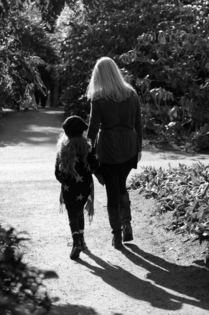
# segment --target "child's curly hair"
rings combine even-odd
[[[66,174],[70,174],[71,176],[75,177],[78,175],[75,168],[76,163],[76,159],[77,157],[81,159],[86,166],[86,168],[88,164],[87,162],[87,158],[90,148],[90,146],[86,138],[82,137],[84,136],[73,137],[69,139],[64,133],[62,133],[58,141],[57,147],[58,149],[58,155],[60,158],[61,163],[60,167],[62,172]]]

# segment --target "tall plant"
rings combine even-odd
[[[52,271],[48,271],[40,270],[25,263],[23,261],[22,247],[26,240],[28,241],[28,235],[25,233],[18,232],[13,228],[0,226],[0,242],[1,246],[0,261],[0,305],[1,315],[6,315],[10,314],[19,315],[42,315],[47,314],[50,309],[52,301],[48,295],[44,283],[44,279],[57,277],[56,273]]]
[[[1,3],[0,10],[1,19],[0,24],[0,90],[2,97],[1,106],[19,107],[23,100],[27,84],[32,82],[36,87],[41,89],[43,84],[40,74],[39,67],[44,64],[47,66],[58,62],[58,49],[55,42],[50,34],[46,30],[45,24],[43,23],[41,13],[37,6],[29,1],[16,1],[10,2],[5,0],[5,1]]]
[[[87,114],[89,107],[85,98],[85,92],[92,68],[97,58],[106,55],[116,58],[120,62],[118,58],[120,54],[124,52],[127,48],[131,49],[141,26],[135,23],[139,8],[137,8],[137,1],[86,1],[80,2],[78,1],[74,7],[71,7],[74,13],[69,20],[69,30],[68,35],[63,43],[62,49],[65,66],[63,70],[63,86],[67,87],[63,91],[62,99],[67,111],[75,112],[79,111],[83,115]]]
[[[191,115],[193,123],[193,129],[197,129],[206,122],[209,122],[209,108],[207,96],[209,69],[209,52],[208,31],[209,25],[207,17],[208,13],[208,1],[200,0],[195,1],[156,1],[154,5],[151,1],[143,2],[141,9],[140,21],[144,23],[144,27],[137,38],[137,42],[133,49],[125,53],[121,57],[122,61],[133,74],[137,84],[137,78],[143,79],[148,73],[150,81],[150,93],[153,88],[163,88],[172,93],[174,97],[170,106],[178,105],[182,110],[183,114],[183,119]],[[144,104],[144,106],[154,106],[155,99],[151,97],[148,104]],[[167,117],[169,120],[169,111],[167,111]],[[163,98],[160,101],[163,106]]]

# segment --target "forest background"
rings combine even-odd
[[[1,102],[0,107],[20,108],[27,96],[26,92],[28,85],[32,83],[38,92],[42,94],[45,87],[50,93],[50,102],[52,107],[63,106],[67,113],[77,113],[86,117],[89,112],[89,104],[85,96],[86,89],[92,68],[97,58],[106,55],[112,57],[119,65],[128,81],[134,85],[141,98],[144,129],[146,135],[164,143],[197,151],[208,151],[209,113],[208,93],[209,89],[209,42],[208,35],[209,21],[208,17],[209,9],[209,4],[207,0],[195,0],[149,1],[93,0],[89,1],[63,0],[41,0],[37,1],[23,0],[14,1],[0,0],[0,84]]]

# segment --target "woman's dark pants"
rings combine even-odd
[[[102,173],[105,183],[107,198],[107,207],[110,225],[114,234],[120,231],[122,226],[126,223],[130,223],[131,219],[131,214],[129,197],[126,186],[126,181],[132,167],[129,162],[118,164],[101,164]]]

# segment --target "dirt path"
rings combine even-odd
[[[25,258],[29,263],[38,267],[57,271],[58,279],[48,280],[46,284],[50,295],[57,298],[49,315],[138,315],[155,314],[204,315],[209,313],[209,281],[208,272],[193,262],[201,257],[204,248],[195,243],[189,242],[183,242],[180,236],[164,232],[164,221],[154,215],[155,205],[153,201],[143,199],[137,191],[131,192],[133,215],[134,241],[121,252],[113,249],[111,245],[111,235],[106,213],[104,188],[95,181],[96,199],[95,204],[96,212],[94,220],[91,226],[86,220],[86,240],[90,250],[87,254],[82,253],[79,262],[69,260],[70,249],[67,245],[71,241],[66,213],[59,214],[58,207],[59,184],[54,180],[54,162],[56,151],[56,141],[63,116],[61,111],[48,110],[37,112],[11,113],[4,117],[0,122],[0,214],[1,222],[6,222],[21,230],[27,230],[31,236],[31,242],[25,252]],[[208,164],[208,157],[203,155],[189,156],[170,152],[144,151],[140,165],[167,166],[169,162],[173,165],[201,161]],[[170,218],[164,217],[165,222]]]

